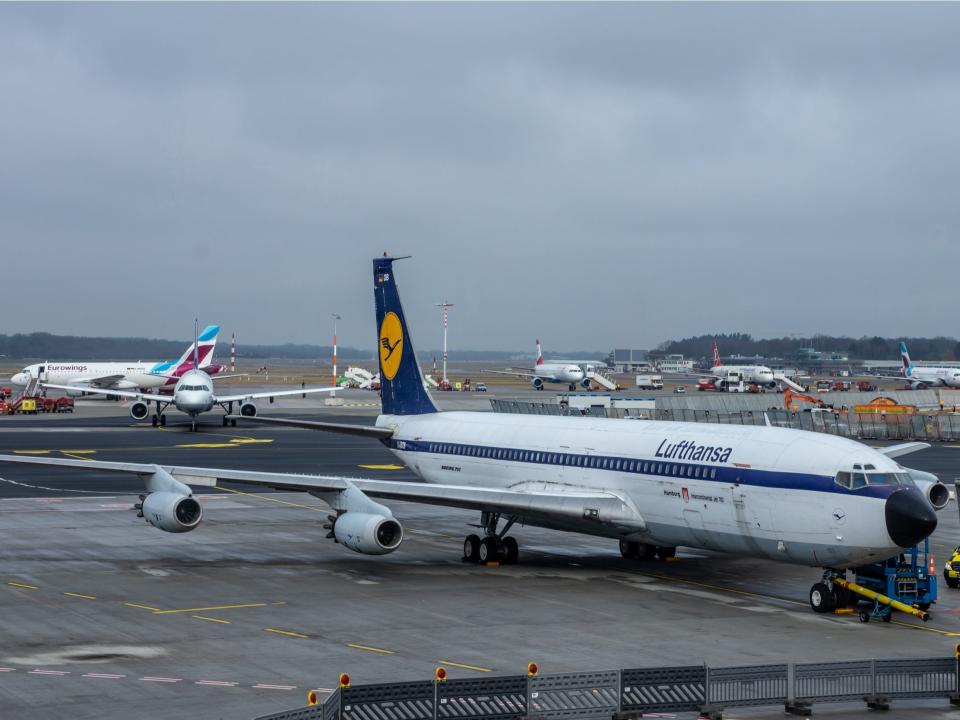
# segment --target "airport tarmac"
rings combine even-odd
[[[853,616],[815,616],[805,600],[819,570],[682,549],[677,562],[647,564],[623,561],[612,541],[522,527],[512,533],[521,543],[521,563],[511,567],[477,567],[460,562],[462,539],[477,518],[468,511],[390,503],[407,536],[399,551],[379,558],[353,554],[324,537],[325,505],[306,494],[251,492],[248,485],[203,494],[205,520],[197,531],[182,535],[166,534],[137,519],[131,507],[142,487],[131,479],[25,466],[0,466],[0,718],[58,718],[65,707],[74,718],[243,718],[303,704],[308,688],[330,688],[344,670],[358,683],[427,678],[440,663],[456,678],[518,673],[533,659],[547,672],[680,664],[740,665],[769,662],[950,655],[960,636],[960,593],[943,587],[929,624],[900,616],[893,624],[860,624]],[[289,428],[221,427],[218,421],[193,434],[173,416],[166,430],[132,424],[123,406],[107,403],[85,407],[78,415],[0,418],[0,451],[55,456],[414,479],[378,442]],[[954,479],[960,447],[943,445],[906,457],[909,465]],[[960,537],[956,505],[943,510],[933,542],[939,568]],[[301,414],[318,419],[369,422],[377,409],[327,410],[320,401],[299,406]],[[947,717],[946,701],[893,709],[887,718]],[[780,717],[779,711],[729,712],[726,717]],[[441,403],[476,401],[451,393],[438,396]]]

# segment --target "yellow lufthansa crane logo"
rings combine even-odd
[[[403,334],[401,322],[396,314],[388,311],[380,327],[379,340],[379,351],[381,371],[386,380],[392,380],[398,372],[403,352]]]

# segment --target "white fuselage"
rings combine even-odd
[[[644,522],[632,539],[661,546],[688,546],[815,566],[843,567],[877,561],[902,551],[885,530],[884,502],[906,475],[898,464],[870,447],[843,438],[780,428],[587,418],[541,417],[490,413],[446,412],[411,416],[381,415],[376,424],[395,429],[395,436],[384,443],[425,482],[515,490],[604,491],[616,496],[635,509]],[[563,522],[540,519],[533,512],[524,523],[611,537],[623,532],[590,520]],[[877,484],[850,491],[835,482],[839,471],[848,471],[857,464],[875,469]],[[892,487],[881,487],[881,479],[897,474]]]
[[[904,378],[913,385],[935,386],[960,387],[960,368],[923,366],[913,365],[904,369]]]
[[[216,397],[213,390],[213,381],[204,371],[190,370],[178,379],[173,392],[172,403],[180,411],[192,416],[207,412],[216,404]]]
[[[37,363],[26,367],[10,379],[12,383],[19,386],[27,386],[34,378],[46,382],[65,385],[95,385],[106,378],[117,378],[101,386],[113,389],[158,388],[170,382],[170,378],[156,374],[158,366],[169,365],[169,363],[150,362],[123,363],[109,362],[53,362],[51,363]],[[95,388],[91,387],[91,392],[96,392]]]
[[[772,386],[775,382],[774,373],[769,367],[758,365],[739,366],[725,365],[720,365],[711,367],[711,374],[718,378],[726,379],[732,376],[739,376],[745,382],[765,386]]]
[[[544,363],[534,367],[534,376],[544,382],[572,384],[578,384],[584,379],[584,372],[582,368],[575,364],[551,363]]]

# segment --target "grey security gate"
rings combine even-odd
[[[452,680],[436,684],[437,694],[436,718],[446,720],[510,720],[527,715],[527,678],[523,676],[504,676],[491,678]]]
[[[341,691],[338,687],[325,699],[321,705],[323,709],[322,716],[322,720],[340,720],[341,716]]]
[[[788,664],[775,665],[708,668],[707,703],[712,706],[726,706],[739,707],[759,705],[772,705],[785,704],[788,696]]]
[[[341,689],[341,701],[340,706],[341,720],[383,720],[387,717],[391,720],[434,720],[434,682],[427,680],[415,682],[365,685]]]
[[[795,700],[803,702],[828,702],[848,700],[858,700],[873,694],[873,662],[869,660],[859,661],[795,664]]]
[[[536,676],[529,680],[528,713],[532,716],[540,716],[560,720],[576,718],[610,717],[619,710],[619,696],[620,688],[618,671],[559,674]]]
[[[661,712],[670,711],[695,711],[705,705],[706,667],[702,665],[659,668],[635,669],[622,670],[621,711]]]

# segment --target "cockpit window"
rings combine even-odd
[[[838,472],[835,478],[835,482],[842,487],[854,490],[869,486],[903,486],[910,487],[915,485],[908,473],[896,473],[874,472],[861,470],[859,465],[854,465],[855,469],[851,472],[845,471]],[[869,465],[865,467],[874,467]]]

